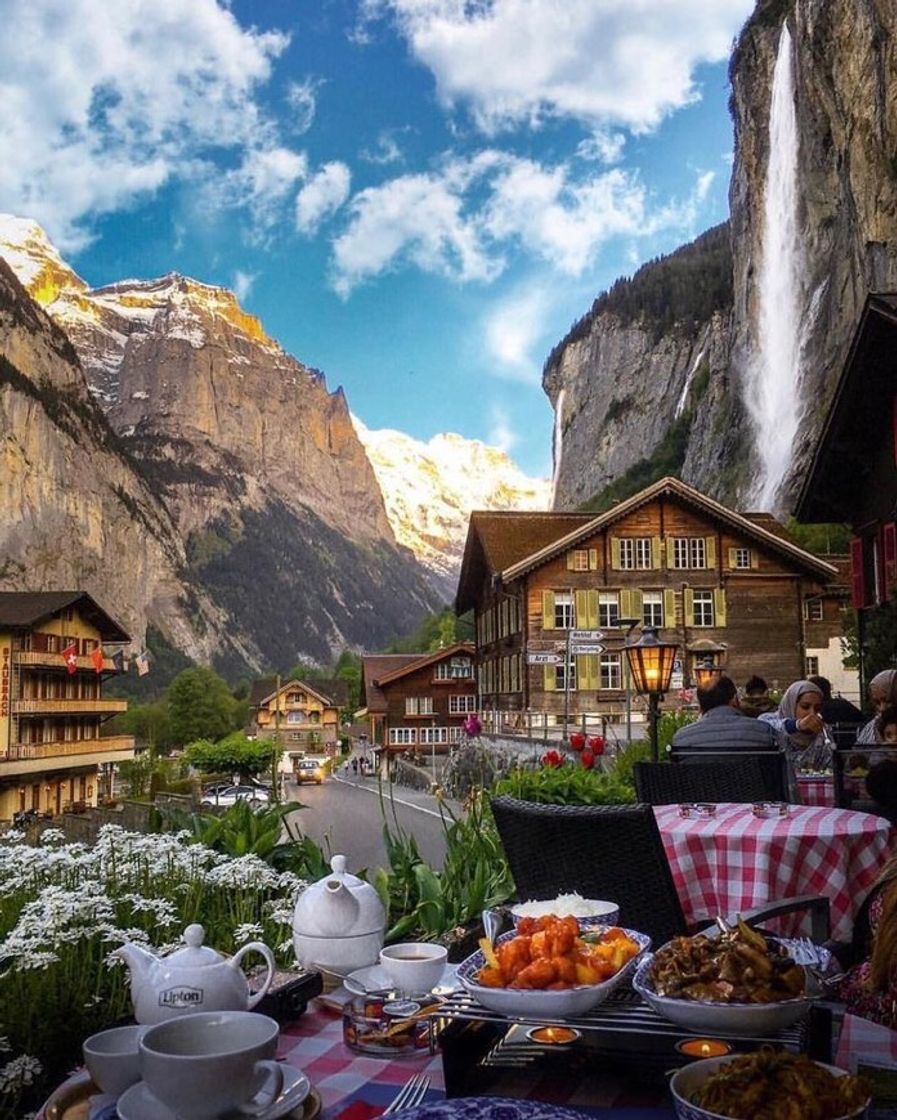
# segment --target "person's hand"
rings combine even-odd
[[[815,713],[810,713],[796,721],[798,731],[809,733],[817,734],[821,733],[824,727],[824,722],[821,716]]]

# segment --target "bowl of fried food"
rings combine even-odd
[[[835,1067],[814,1061],[806,1056],[765,1047],[754,1053],[699,1060],[677,1070],[670,1082],[676,1115],[681,1120],[754,1120],[758,1117],[773,1117],[778,1120],[857,1120],[868,1114],[869,1090],[863,1080]]]
[[[582,1014],[601,1003],[627,974],[651,943],[647,935],[617,927],[583,928],[574,916],[543,915],[537,918],[521,918],[515,931],[500,937],[494,948],[485,937],[480,942],[481,948],[458,966],[458,979],[467,992],[485,1008],[514,1017],[563,1018]]]
[[[727,1036],[766,1036],[778,1033],[808,1013],[814,997],[808,993],[806,971],[791,958],[786,946],[739,921],[737,926],[715,938],[702,935],[675,938],[640,962],[633,980],[633,987],[657,1013],[689,1031]]]

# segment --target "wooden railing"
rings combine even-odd
[[[12,743],[5,757],[0,754],[0,761],[13,761],[43,759],[66,756],[126,751],[133,751],[135,742],[132,736],[110,736],[70,741],[31,743]]]
[[[12,661],[14,665],[49,667],[59,669],[67,668],[61,652],[39,651],[14,651],[12,653]],[[90,656],[76,656],[76,668],[96,671],[96,667]],[[103,672],[115,672],[115,667],[111,659],[103,658]]]
[[[10,704],[13,715],[40,713],[53,714],[103,714],[127,711],[128,701],[123,699],[81,698],[59,699],[53,698],[13,699]]]

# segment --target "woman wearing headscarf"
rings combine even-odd
[[[870,699],[875,709],[875,714],[872,719],[861,728],[857,737],[857,743],[864,743],[868,744],[882,741],[876,731],[876,723],[878,716],[883,709],[897,704],[897,669],[888,669],[880,672],[871,679],[868,688]]]
[[[793,765],[797,771],[825,771],[832,768],[832,742],[820,713],[824,698],[820,688],[810,681],[801,680],[792,683],[783,694],[777,711],[761,714],[758,719],[772,724],[790,755]]]

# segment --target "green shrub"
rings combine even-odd
[[[589,770],[578,764],[567,764],[557,767],[545,766],[538,769],[516,769],[495,784],[494,793],[505,794],[521,800],[550,804],[576,805],[627,804],[635,801],[634,786],[614,769],[608,772]]]

